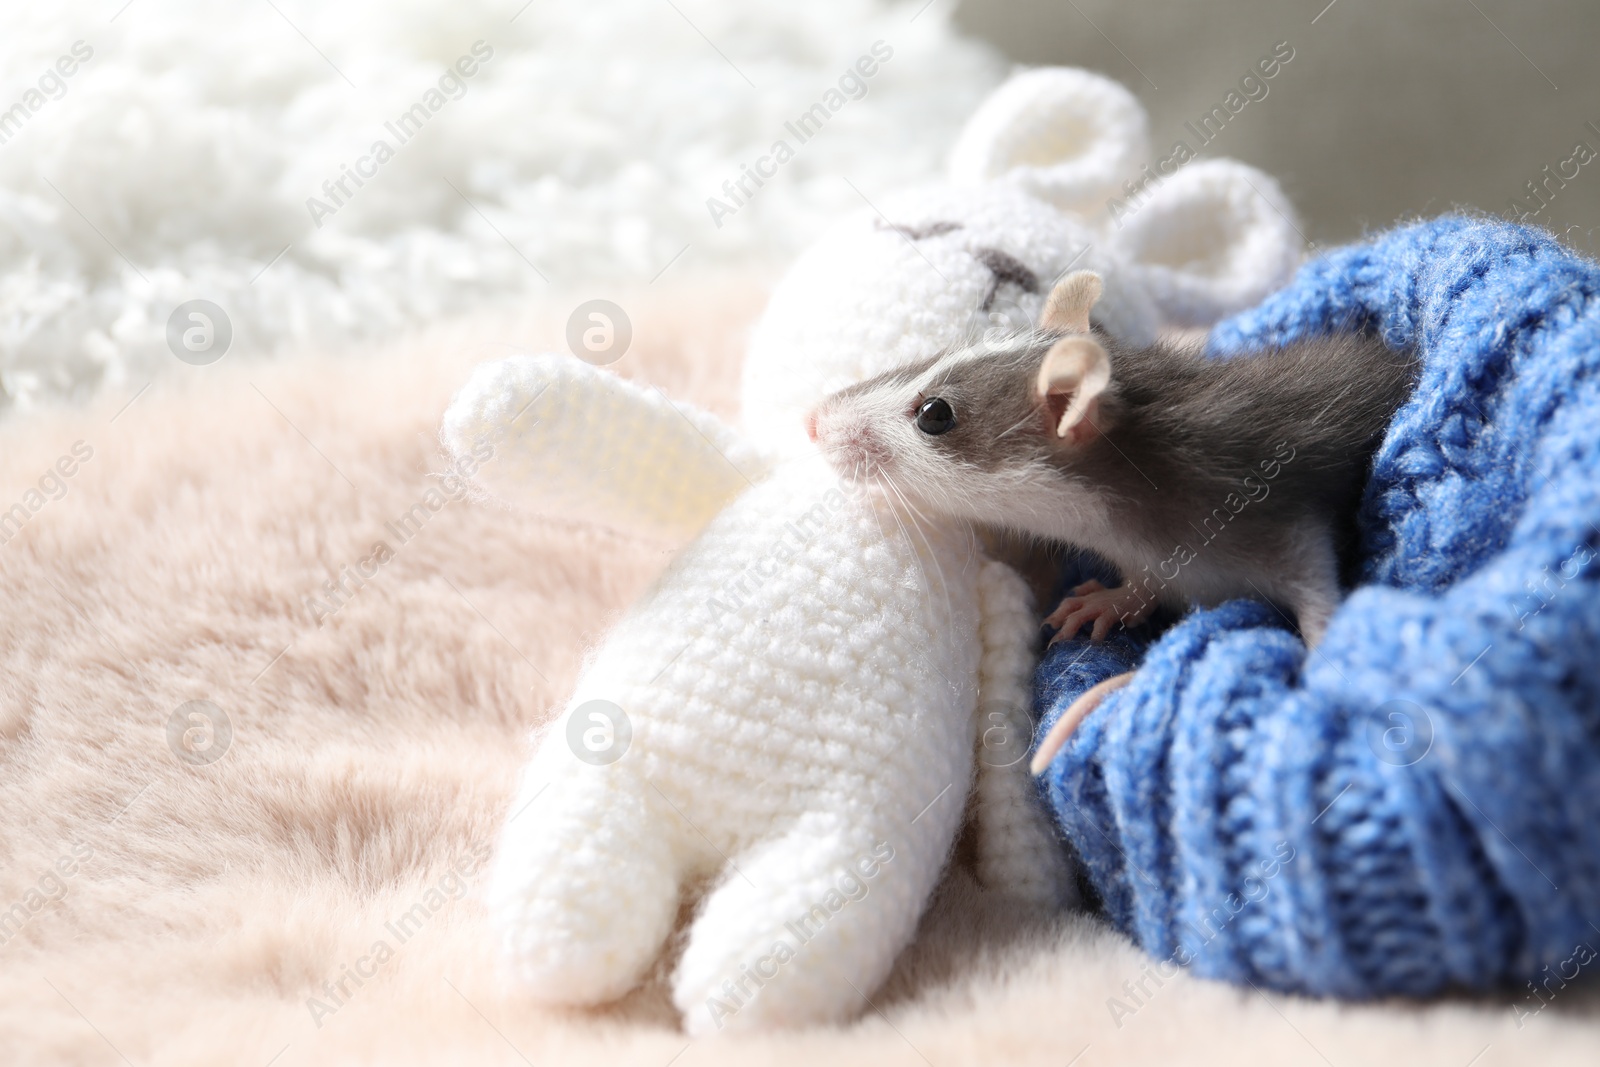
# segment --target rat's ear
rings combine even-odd
[[[1100,274],[1085,270],[1071,273],[1062,278],[1051,291],[1041,312],[1039,326],[1043,330],[1073,334],[1088,334],[1090,330],[1090,312],[1104,290]]]
[[[1061,339],[1050,348],[1043,361],[1036,382],[1037,397],[1049,412],[1056,436],[1074,445],[1086,443],[1098,430],[1097,424],[1101,398],[1110,384],[1111,372],[1109,356],[1101,345],[1089,337],[1075,336]]]

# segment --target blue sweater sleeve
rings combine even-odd
[[[1215,355],[1342,329],[1366,329],[1422,356],[1421,380],[1380,447],[1361,508],[1362,576],[1317,649],[1309,653],[1272,607],[1243,600],[1189,615],[1148,646],[1057,644],[1041,664],[1036,688],[1046,728],[1085,687],[1138,661],[1138,679],[1092,714],[1046,772],[1041,788],[1112,920],[1158,958],[1212,977],[1295,991],[1357,998],[1570,979],[1573,958],[1593,958],[1600,943],[1600,434],[1600,266],[1568,251],[1541,230],[1450,216],[1398,229],[1309,262],[1289,287],[1211,332]]]

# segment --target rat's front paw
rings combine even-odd
[[[1092,622],[1091,641],[1103,641],[1115,623],[1120,622],[1127,627],[1135,626],[1147,619],[1155,607],[1154,601],[1143,598],[1134,587],[1126,585],[1107,590],[1100,582],[1092,580],[1076,587],[1044,620],[1045,624],[1059,628],[1049,644],[1074,637],[1084,625]]]

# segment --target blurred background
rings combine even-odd
[[[1356,0],[813,0],[802,5],[742,0],[65,0],[43,5],[10,1],[0,39],[0,414],[136,390],[179,365],[168,335],[175,309],[203,299],[226,314],[231,357],[367,343],[505,305],[563,304],[722,270],[771,279],[836,218],[906,186],[938,180],[956,131],[978,103],[1018,64],[1077,64],[1119,79],[1148,107],[1155,150],[1164,153],[1275,49],[1293,56],[1204,150],[1255,164],[1279,178],[1318,244],[1348,240],[1402,218],[1459,208],[1526,216],[1593,254],[1600,220],[1600,144],[1600,7],[1591,0],[1417,0],[1401,5]],[[730,215],[709,206],[875,46],[891,56],[822,131]],[[426,120],[402,133],[394,123],[420,105]]]
[[[1277,177],[1301,211],[1308,236],[1320,243],[1347,240],[1405,217],[1468,207],[1507,216],[1514,198],[1573,246],[1594,254],[1600,218],[1600,158],[1585,167],[1572,158],[1579,142],[1600,153],[1600,5],[1590,0],[1408,0],[1402,3],[1361,0],[1251,0],[967,0],[955,11],[956,26],[995,45],[1014,63],[1082,66],[1118,79],[1139,95],[1150,113],[1153,143],[1158,151],[1184,134],[1184,121],[1198,121],[1275,42],[1289,41],[1296,56],[1271,83],[1269,96],[1241,110],[1210,148],[1260,167]],[[1549,183],[1548,205],[1531,198],[1526,183],[1545,181],[1544,167],[1578,176]]]

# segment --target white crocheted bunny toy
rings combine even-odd
[[[442,440],[458,456],[493,440],[496,456],[477,477],[492,494],[540,511],[678,537],[688,542],[671,566],[594,651],[562,716],[541,735],[500,841],[487,900],[511,972],[534,997],[559,1005],[602,1004],[641,983],[663,952],[686,898],[701,893],[671,983],[690,1034],[835,1020],[861,1011],[913,934],[972,800],[980,880],[1035,903],[1067,904],[1074,893],[1062,851],[1037,806],[1025,765],[1038,619],[1019,575],[982,554],[972,529],[903,512],[874,492],[838,482],[806,439],[803,417],[827,392],[1037,316],[1053,280],[1071,269],[1096,269],[1107,282],[1096,320],[1122,338],[1148,342],[1165,324],[1197,325],[1254,302],[1286,279],[1301,253],[1286,203],[1268,176],[1231,162],[1197,162],[1147,187],[1118,227],[1104,208],[1149,158],[1143,110],[1122,87],[1081,71],[1046,68],[1004,84],[972,118],[956,149],[949,184],[894,197],[838,226],[800,259],[777,288],[755,332],[745,365],[742,428],[567,356],[520,357],[480,366],[445,413]]]

